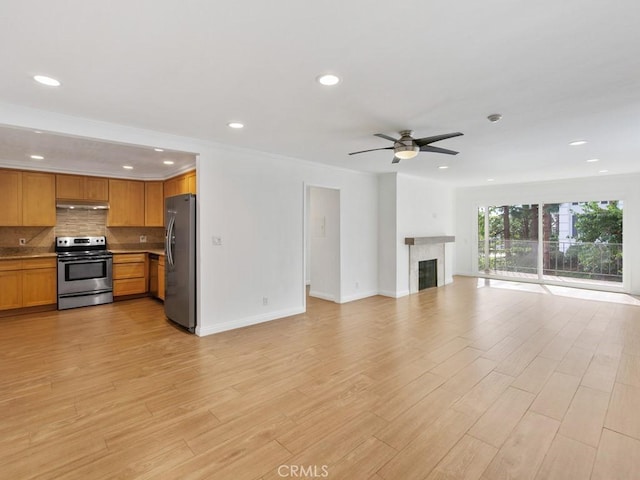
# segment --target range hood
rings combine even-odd
[[[105,201],[78,200],[57,199],[56,206],[59,209],[66,209],[89,210],[104,210],[109,209],[109,203]]]

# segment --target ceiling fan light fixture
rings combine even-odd
[[[396,147],[395,152],[395,156],[403,160],[407,160],[413,158],[417,155],[419,151],[419,147],[417,145],[413,146],[402,145]]]

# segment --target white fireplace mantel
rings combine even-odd
[[[437,262],[437,286],[441,286],[446,283],[445,268],[445,243],[450,243],[455,241],[455,236],[432,236],[428,237],[405,237],[405,244],[409,246],[409,289],[410,293],[415,293],[419,291],[419,279],[419,262],[425,260],[431,260],[435,259]]]
[[[450,243],[455,242],[455,236],[430,236],[426,237],[405,237],[405,245],[423,245],[443,243]]]

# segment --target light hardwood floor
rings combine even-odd
[[[640,479],[640,307],[488,287],[479,288],[476,279],[457,277],[454,284],[398,299],[375,297],[342,305],[309,298],[307,314],[203,338],[186,334],[164,321],[162,305],[152,299],[143,299],[102,306],[0,319],[0,477],[15,479],[243,479],[320,478],[357,480],[466,479]]]

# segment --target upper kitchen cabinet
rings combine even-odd
[[[109,185],[107,178],[94,177],[75,175],[64,175],[58,174],[56,177],[56,196],[59,199],[76,200],[109,201],[108,189]]]
[[[0,226],[18,226],[22,224],[22,172],[14,170],[0,170],[0,193],[2,200],[3,206],[0,210]]]
[[[164,226],[164,205],[163,182],[159,181],[150,181],[145,183],[145,226],[158,227]]]
[[[194,170],[169,179],[164,182],[164,194],[165,198],[168,197],[188,193],[196,194],[196,171]]]
[[[188,193],[196,194],[196,172],[195,170],[193,171],[188,173],[187,176],[187,183]]]
[[[145,183],[140,181],[109,179],[109,208],[107,226],[145,226]]]
[[[28,172],[24,171],[22,174],[22,226],[56,226],[55,175],[53,174],[36,172]]]

